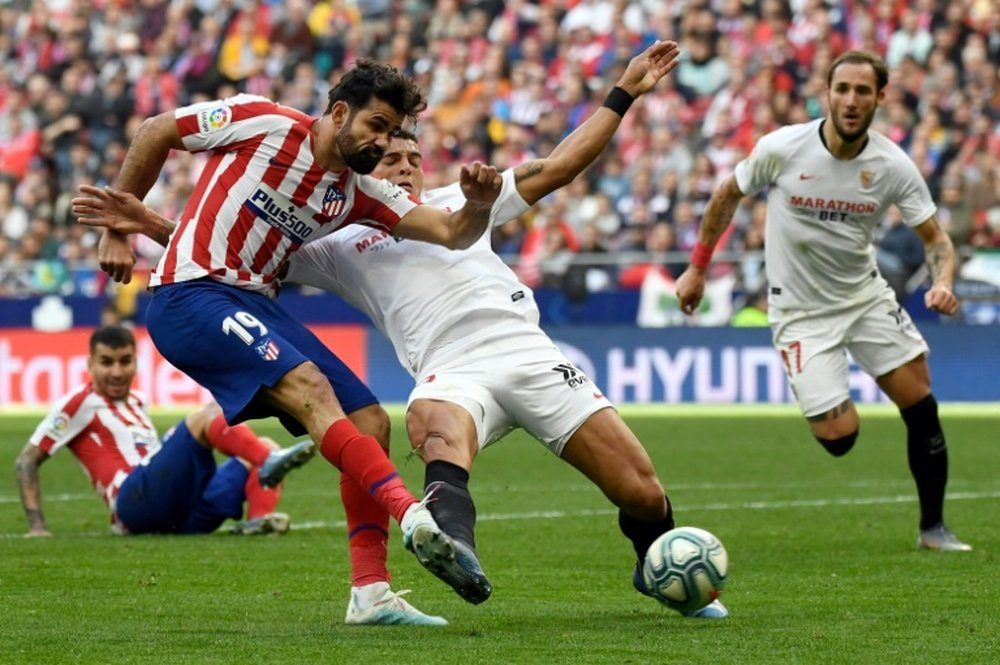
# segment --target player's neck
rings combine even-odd
[[[864,148],[867,144],[868,140],[868,135],[866,131],[864,135],[853,141],[845,141],[840,135],[828,117],[821,123],[820,132],[820,137],[827,150],[836,158],[842,160],[850,160],[857,156]]]

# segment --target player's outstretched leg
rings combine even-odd
[[[428,615],[418,610],[401,597],[409,592],[409,590],[393,592],[387,582],[378,582],[371,584],[352,588],[350,600],[345,618],[345,625],[408,625],[441,626],[448,625],[448,621],[439,616]]]
[[[431,487],[421,501],[409,507],[400,522],[403,533],[404,547],[416,555],[421,564],[436,576],[450,586],[467,602],[478,604],[488,599],[492,592],[492,588],[479,563],[474,550],[447,535],[438,525],[428,507],[428,503],[434,500],[435,487]]]
[[[288,472],[304,464],[316,454],[315,444],[310,440],[305,440],[287,448],[271,452],[259,469],[260,484],[265,487],[274,487],[280,483]]]

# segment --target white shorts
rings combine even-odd
[[[409,396],[409,402],[419,399],[442,400],[456,404],[470,413],[476,425],[480,450],[519,426],[544,444],[558,456],[571,436],[593,413],[613,405],[583,372],[573,366],[541,329],[536,332],[518,332],[510,336],[490,339],[447,359],[432,359],[417,378],[417,385]]]
[[[803,415],[808,418],[825,412],[850,398],[848,351],[861,369],[876,379],[928,352],[928,346],[905,310],[897,302],[891,289],[887,285],[883,292],[873,300],[849,309],[828,313],[806,313],[797,311],[779,310],[771,312],[773,342],[780,355]]]

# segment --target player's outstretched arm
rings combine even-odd
[[[591,116],[559,144],[548,157],[530,161],[516,168],[514,172],[518,193],[530,206],[554,190],[568,184],[597,158],[611,140],[631,102],[651,89],[677,66],[678,44],[672,41],[658,41],[631,60],[603,106],[595,111]]]
[[[913,229],[923,242],[932,284],[925,296],[925,304],[928,309],[950,316],[957,312],[959,303],[952,291],[956,263],[954,247],[950,238],[942,229],[935,215]]]
[[[500,191],[502,179],[495,167],[474,162],[470,165],[463,165],[460,174],[460,186],[466,201],[462,208],[452,214],[426,205],[420,205],[405,215],[392,231],[400,237],[434,243],[453,249],[466,249],[476,242],[488,226],[492,206]]]
[[[692,253],[689,266],[676,282],[676,292],[680,309],[686,314],[693,314],[704,295],[707,269],[716,244],[729,225],[743,195],[734,175],[729,175],[713,193],[707,205],[700,225],[697,243]]]
[[[52,535],[47,526],[41,506],[41,494],[39,478],[39,466],[49,457],[46,453],[36,446],[29,443],[23,449],[16,460],[15,467],[16,477],[23,509],[27,518],[29,530],[24,537],[48,537]]]

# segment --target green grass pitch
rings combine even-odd
[[[819,449],[800,416],[790,408],[651,408],[622,410],[647,447],[673,500],[678,522],[706,528],[720,537],[732,558],[728,587],[722,596],[733,615],[723,623],[685,619],[630,589],[631,548],[617,530],[615,509],[588,481],[518,431],[478,458],[471,485],[479,510],[478,550],[496,591],[484,605],[468,606],[405,553],[394,525],[389,548],[395,589],[413,589],[407,598],[422,610],[449,618],[447,628],[343,626],[349,586],[346,540],[336,472],[320,458],[289,476],[281,508],[293,516],[293,531],[285,537],[243,538],[221,533],[190,537],[115,537],[108,532],[106,512],[69,453],[60,453],[41,468],[44,507],[54,539],[23,540],[24,525],[12,465],[40,414],[0,414],[0,663],[345,663],[417,665],[543,663],[1000,663],[1000,569],[994,553],[1000,548],[1000,407],[944,408],[942,417],[949,443],[951,473],[945,517],[958,534],[976,547],[970,554],[916,551],[917,504],[906,463],[904,426],[891,409],[863,408],[860,442],[848,457],[834,460]],[[410,457],[397,409],[392,455],[411,488],[421,488],[422,463]],[[285,443],[292,440],[270,421],[255,427]],[[177,413],[156,416],[161,429],[175,422]]]

